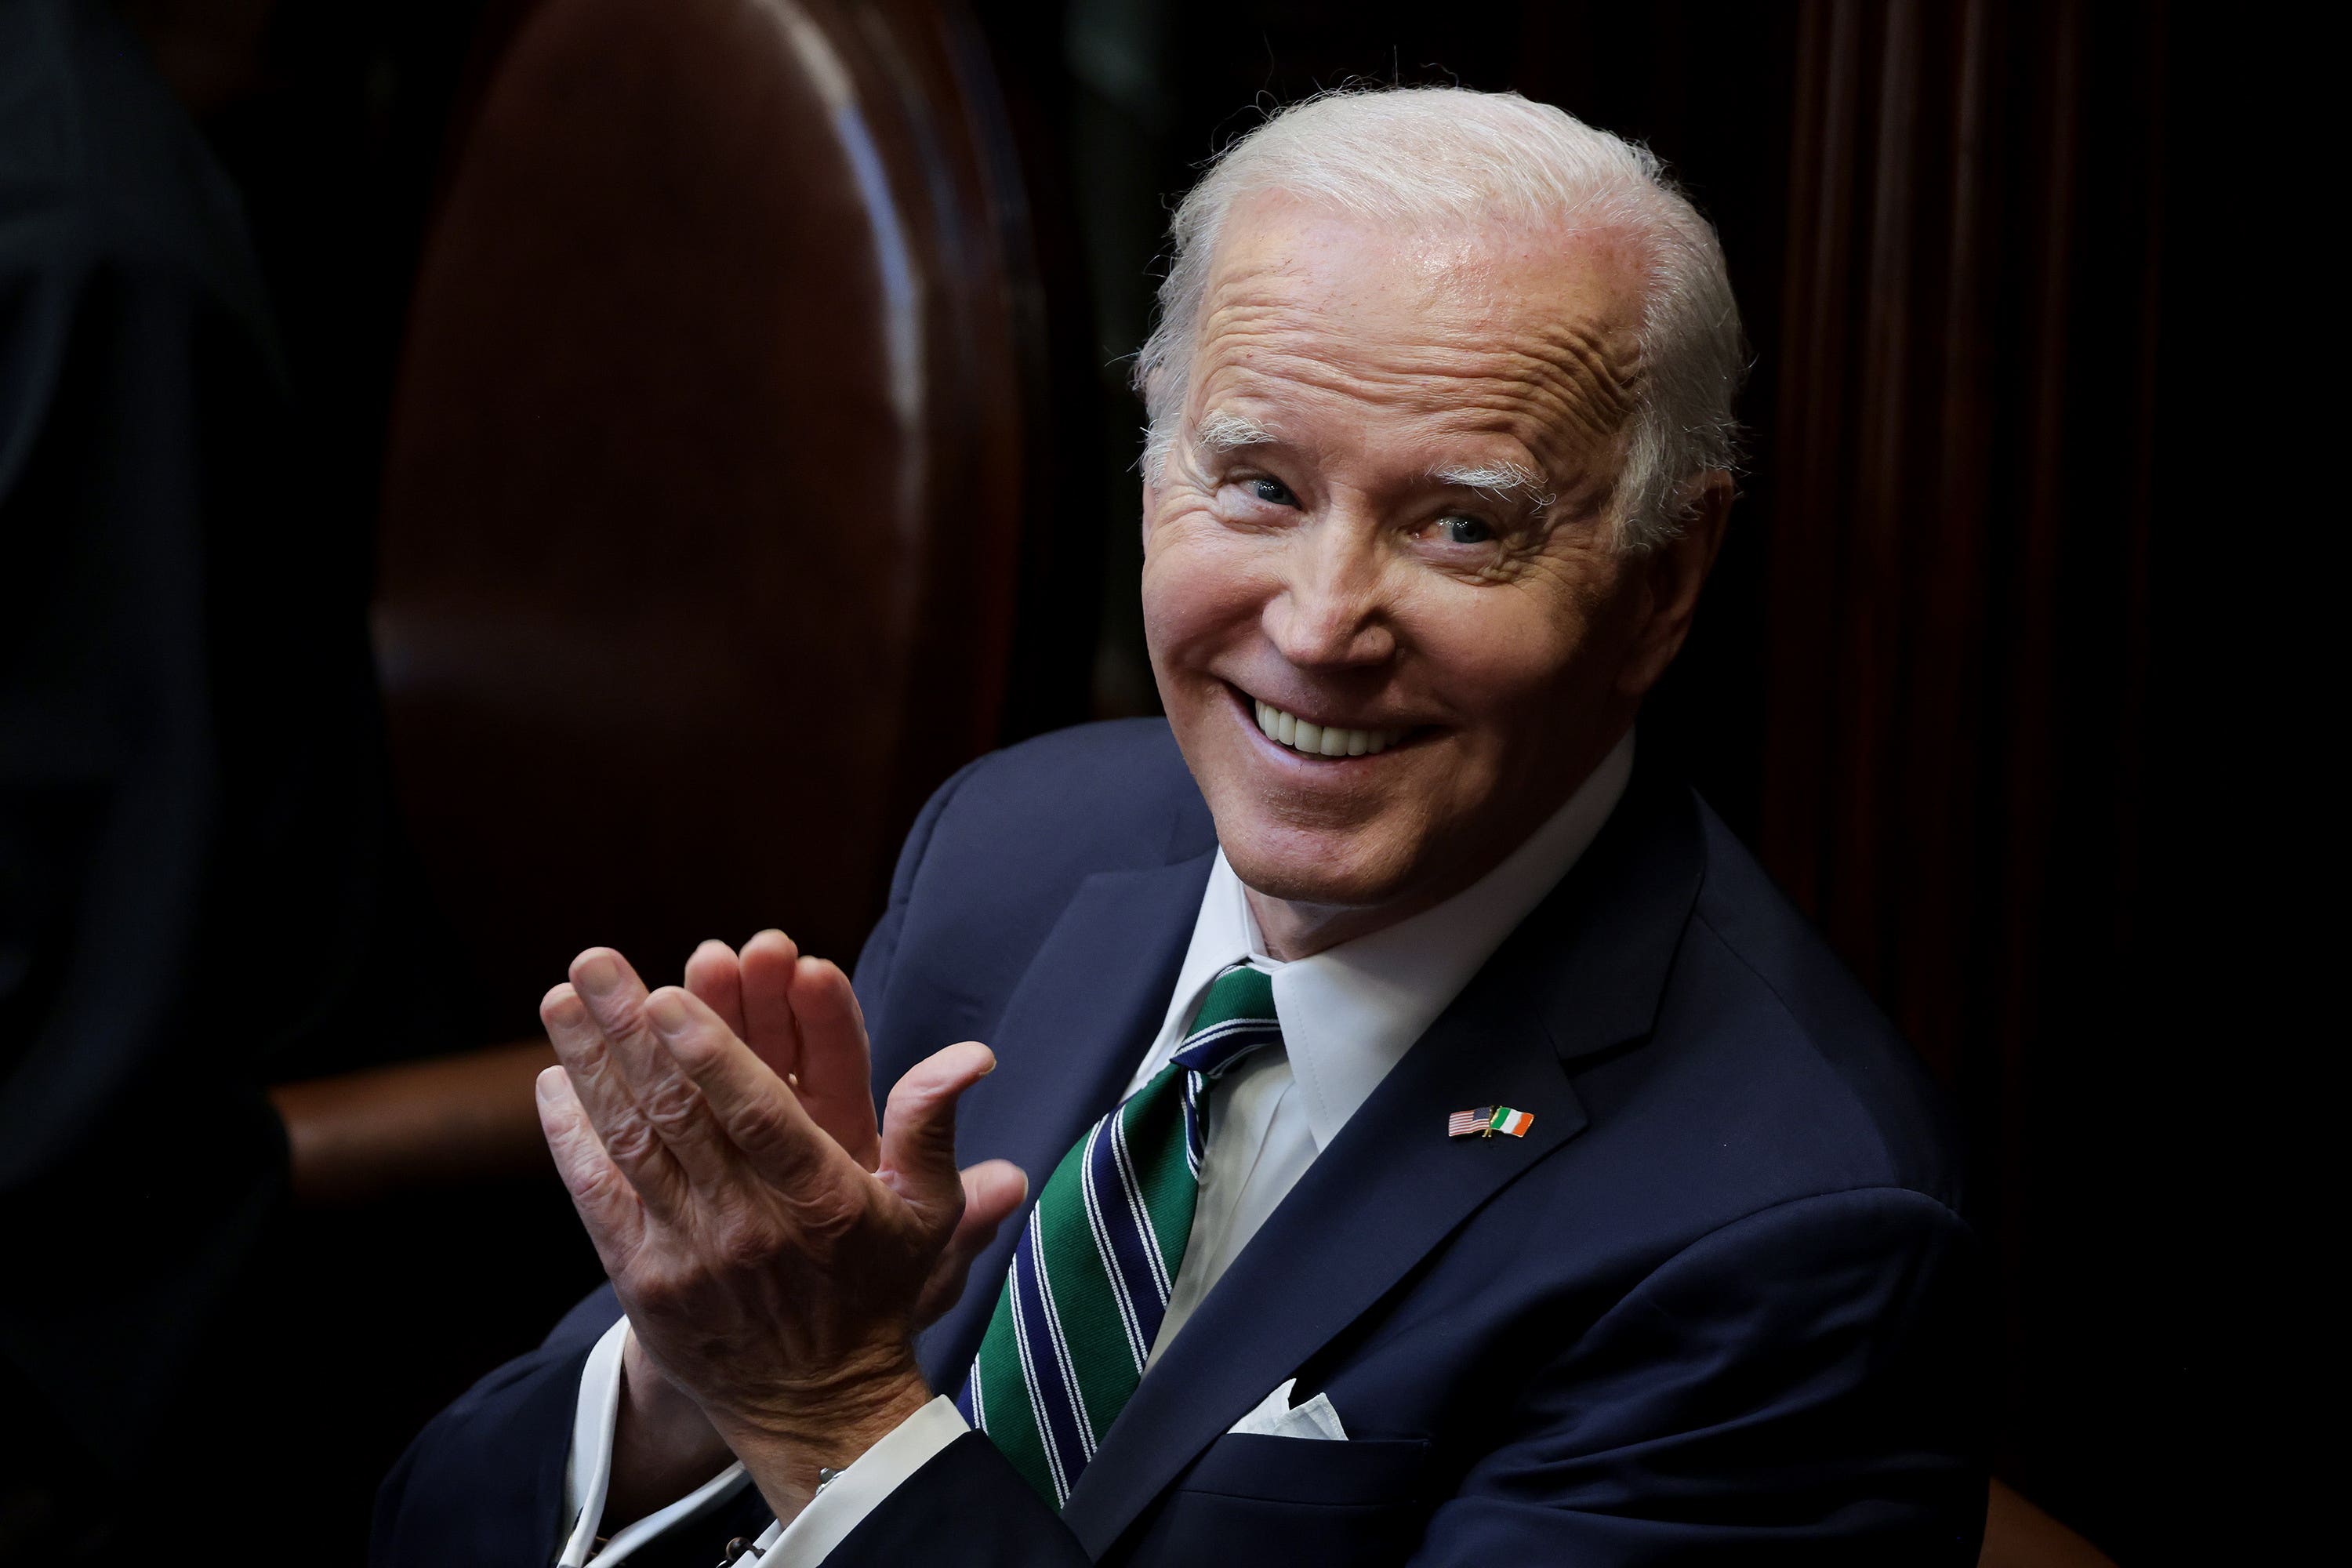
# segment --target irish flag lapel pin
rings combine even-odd
[[[1496,1131],[1514,1137],[1523,1137],[1532,1125],[1533,1115],[1507,1107],[1486,1106],[1453,1113],[1448,1119],[1447,1134],[1451,1139],[1473,1135],[1491,1137]]]

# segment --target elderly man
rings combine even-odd
[[[1332,96],[1286,111],[1232,148],[1178,210],[1161,321],[1139,373],[1152,419],[1143,491],[1146,626],[1168,718],[1055,735],[972,764],[929,804],[852,984],[775,932],[695,954],[684,987],[647,992],[618,953],[584,952],[542,1009],[564,1065],[541,1084],[545,1131],[614,1287],[428,1427],[384,1489],[380,1563],[751,1561],[780,1564],[1972,1563],[1984,1504],[1976,1254],[1936,1100],[1906,1048],[1703,804],[1634,755],[1635,710],[1680,647],[1726,523],[1741,336],[1713,233],[1642,150],[1519,98],[1435,89]]]

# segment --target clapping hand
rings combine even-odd
[[[716,1468],[719,1444],[740,1458],[780,1519],[792,1519],[814,1491],[819,1467],[843,1468],[931,1396],[913,1360],[911,1338],[960,1295],[971,1260],[1025,1197],[1025,1179],[1004,1161],[958,1173],[954,1164],[953,1105],[994,1063],[984,1045],[954,1044],[915,1067],[895,1087],[877,1126],[865,1026],[845,975],[831,963],[802,957],[780,931],[762,932],[737,953],[706,942],[688,963],[686,986],[648,991],[624,959],[607,948],[583,952],[541,1007],[562,1066],[541,1076],[540,1113],[557,1166],[633,1326],[623,1420],[637,1429],[618,1434],[608,1521],[678,1489],[665,1468]]]

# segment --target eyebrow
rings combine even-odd
[[[1493,501],[1505,504],[1523,504],[1537,511],[1550,508],[1559,498],[1540,474],[1522,465],[1507,461],[1497,461],[1471,466],[1451,465],[1433,468],[1429,476],[1433,482],[1473,490]]]
[[[1202,450],[1212,453],[1224,453],[1249,447],[1273,445],[1276,439],[1266,428],[1255,421],[1230,412],[1216,412],[1202,420],[1193,432],[1194,442]]]

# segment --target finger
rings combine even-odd
[[[778,1077],[792,1084],[800,1069],[800,1036],[789,995],[799,955],[797,948],[782,931],[771,929],[756,933],[743,947],[740,960],[747,1032],[740,1036],[755,1053]]]
[[[740,963],[733,949],[714,939],[701,942],[688,961],[684,973],[685,988],[704,1002],[739,1038],[749,1038],[743,1003]]]
[[[850,979],[831,962],[803,956],[794,967],[790,995],[800,1035],[800,1069],[796,1089],[811,1114],[868,1171],[876,1169],[881,1154],[875,1111],[868,1037]]]
[[[608,1274],[616,1272],[637,1247],[643,1237],[644,1211],[633,1184],[609,1157],[565,1069],[551,1067],[540,1073],[535,1087],[540,1121],[559,1174]]]
[[[857,1175],[839,1144],[814,1121],[793,1090],[743,1043],[721,1027],[684,1027],[662,1039],[677,1069],[696,1085],[715,1121],[740,1156],[769,1183],[790,1192],[840,1176]],[[690,1012],[701,1004],[684,996],[681,1004]]]
[[[709,1191],[724,1188],[735,1180],[728,1144],[696,1086],[677,1068],[656,1034],[649,1015],[649,1006],[671,1012],[685,1001],[687,994],[667,986],[649,998],[641,980],[620,955],[609,949],[591,949],[573,963],[572,982],[604,1036],[609,1056],[646,1121],[690,1184]],[[716,1015],[700,1010],[718,1027]]]
[[[964,1170],[960,1176],[964,1196],[961,1215],[924,1289],[914,1317],[918,1328],[927,1327],[962,1296],[972,1263],[992,1240],[1005,1220],[1017,1212],[1026,1200],[1029,1184],[1024,1173],[1009,1161],[991,1160]]]
[[[574,1096],[608,1157],[656,1215],[674,1215],[686,1197],[685,1174],[646,1118],[614,1061],[603,1031],[572,984],[555,985],[541,1001],[540,1016],[566,1073]]]
[[[881,1133],[882,1158],[878,1173],[912,1205],[943,1231],[950,1230],[961,1214],[964,1193],[954,1162],[955,1106],[960,1096],[995,1067],[993,1053],[979,1042],[964,1042],[942,1049],[909,1070],[892,1089]]]

